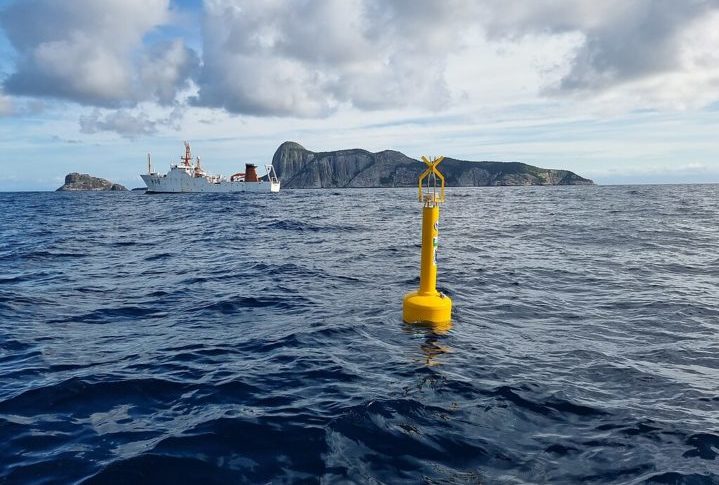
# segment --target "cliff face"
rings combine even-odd
[[[284,142],[276,151],[273,158],[273,165],[284,188],[329,188],[352,187],[396,187],[415,186],[418,178],[425,167],[421,162],[410,158],[399,152],[390,150],[374,153],[359,149],[344,150],[329,152],[311,152],[295,142]],[[473,162],[446,158],[440,165],[448,186],[544,185],[592,185],[592,181],[565,170],[545,169],[517,162]]]
[[[127,189],[123,186],[119,184],[115,184],[105,179],[94,177],[87,174],[71,173],[65,176],[65,184],[56,190],[59,191],[126,191]]]

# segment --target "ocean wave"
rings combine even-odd
[[[438,288],[453,298],[453,322],[445,328],[409,326],[402,322],[402,297],[419,286],[420,207],[413,190],[287,191],[276,197],[246,197],[236,194],[185,196],[0,194],[0,202],[13,209],[5,216],[0,250],[0,483],[238,482],[427,483],[719,483],[716,374],[719,367],[717,304],[719,233],[712,222],[719,216],[713,187],[646,187],[557,188],[453,189],[442,207],[438,256]]]

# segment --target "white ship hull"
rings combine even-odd
[[[271,164],[266,166],[267,173],[264,180],[258,177],[255,164],[246,163],[244,173],[236,173],[227,179],[221,176],[207,174],[201,167],[199,156],[194,164],[189,143],[185,141],[185,155],[180,157],[181,163],[171,165],[169,173],[162,175],[152,171],[150,156],[148,152],[148,173],[141,176],[147,187],[146,193],[219,193],[242,192],[280,192],[280,182]]]
[[[183,169],[173,168],[167,175],[151,174],[140,175],[147,186],[147,193],[188,193],[201,192],[216,193],[239,192],[280,192],[280,182],[260,181],[256,182],[232,181],[221,179],[213,180],[203,176],[199,177],[193,176]]]

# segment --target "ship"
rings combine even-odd
[[[231,192],[280,192],[280,182],[272,165],[265,165],[266,175],[258,177],[256,164],[246,163],[244,172],[236,173],[227,178],[220,175],[211,175],[205,172],[201,165],[200,158],[193,159],[189,142],[185,141],[185,155],[180,157],[180,162],[176,164],[171,164],[169,172],[163,175],[153,171],[150,155],[148,153],[148,173],[140,175],[147,187],[146,193],[173,193],[218,192],[222,193]]]

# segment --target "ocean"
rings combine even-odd
[[[440,214],[438,285],[454,302],[452,328],[426,328],[402,323],[402,297],[419,286],[420,208],[415,189],[283,190],[278,194],[1,193],[0,230],[0,483],[605,483],[718,484],[719,480],[719,191],[718,185],[636,186],[450,188]]]

